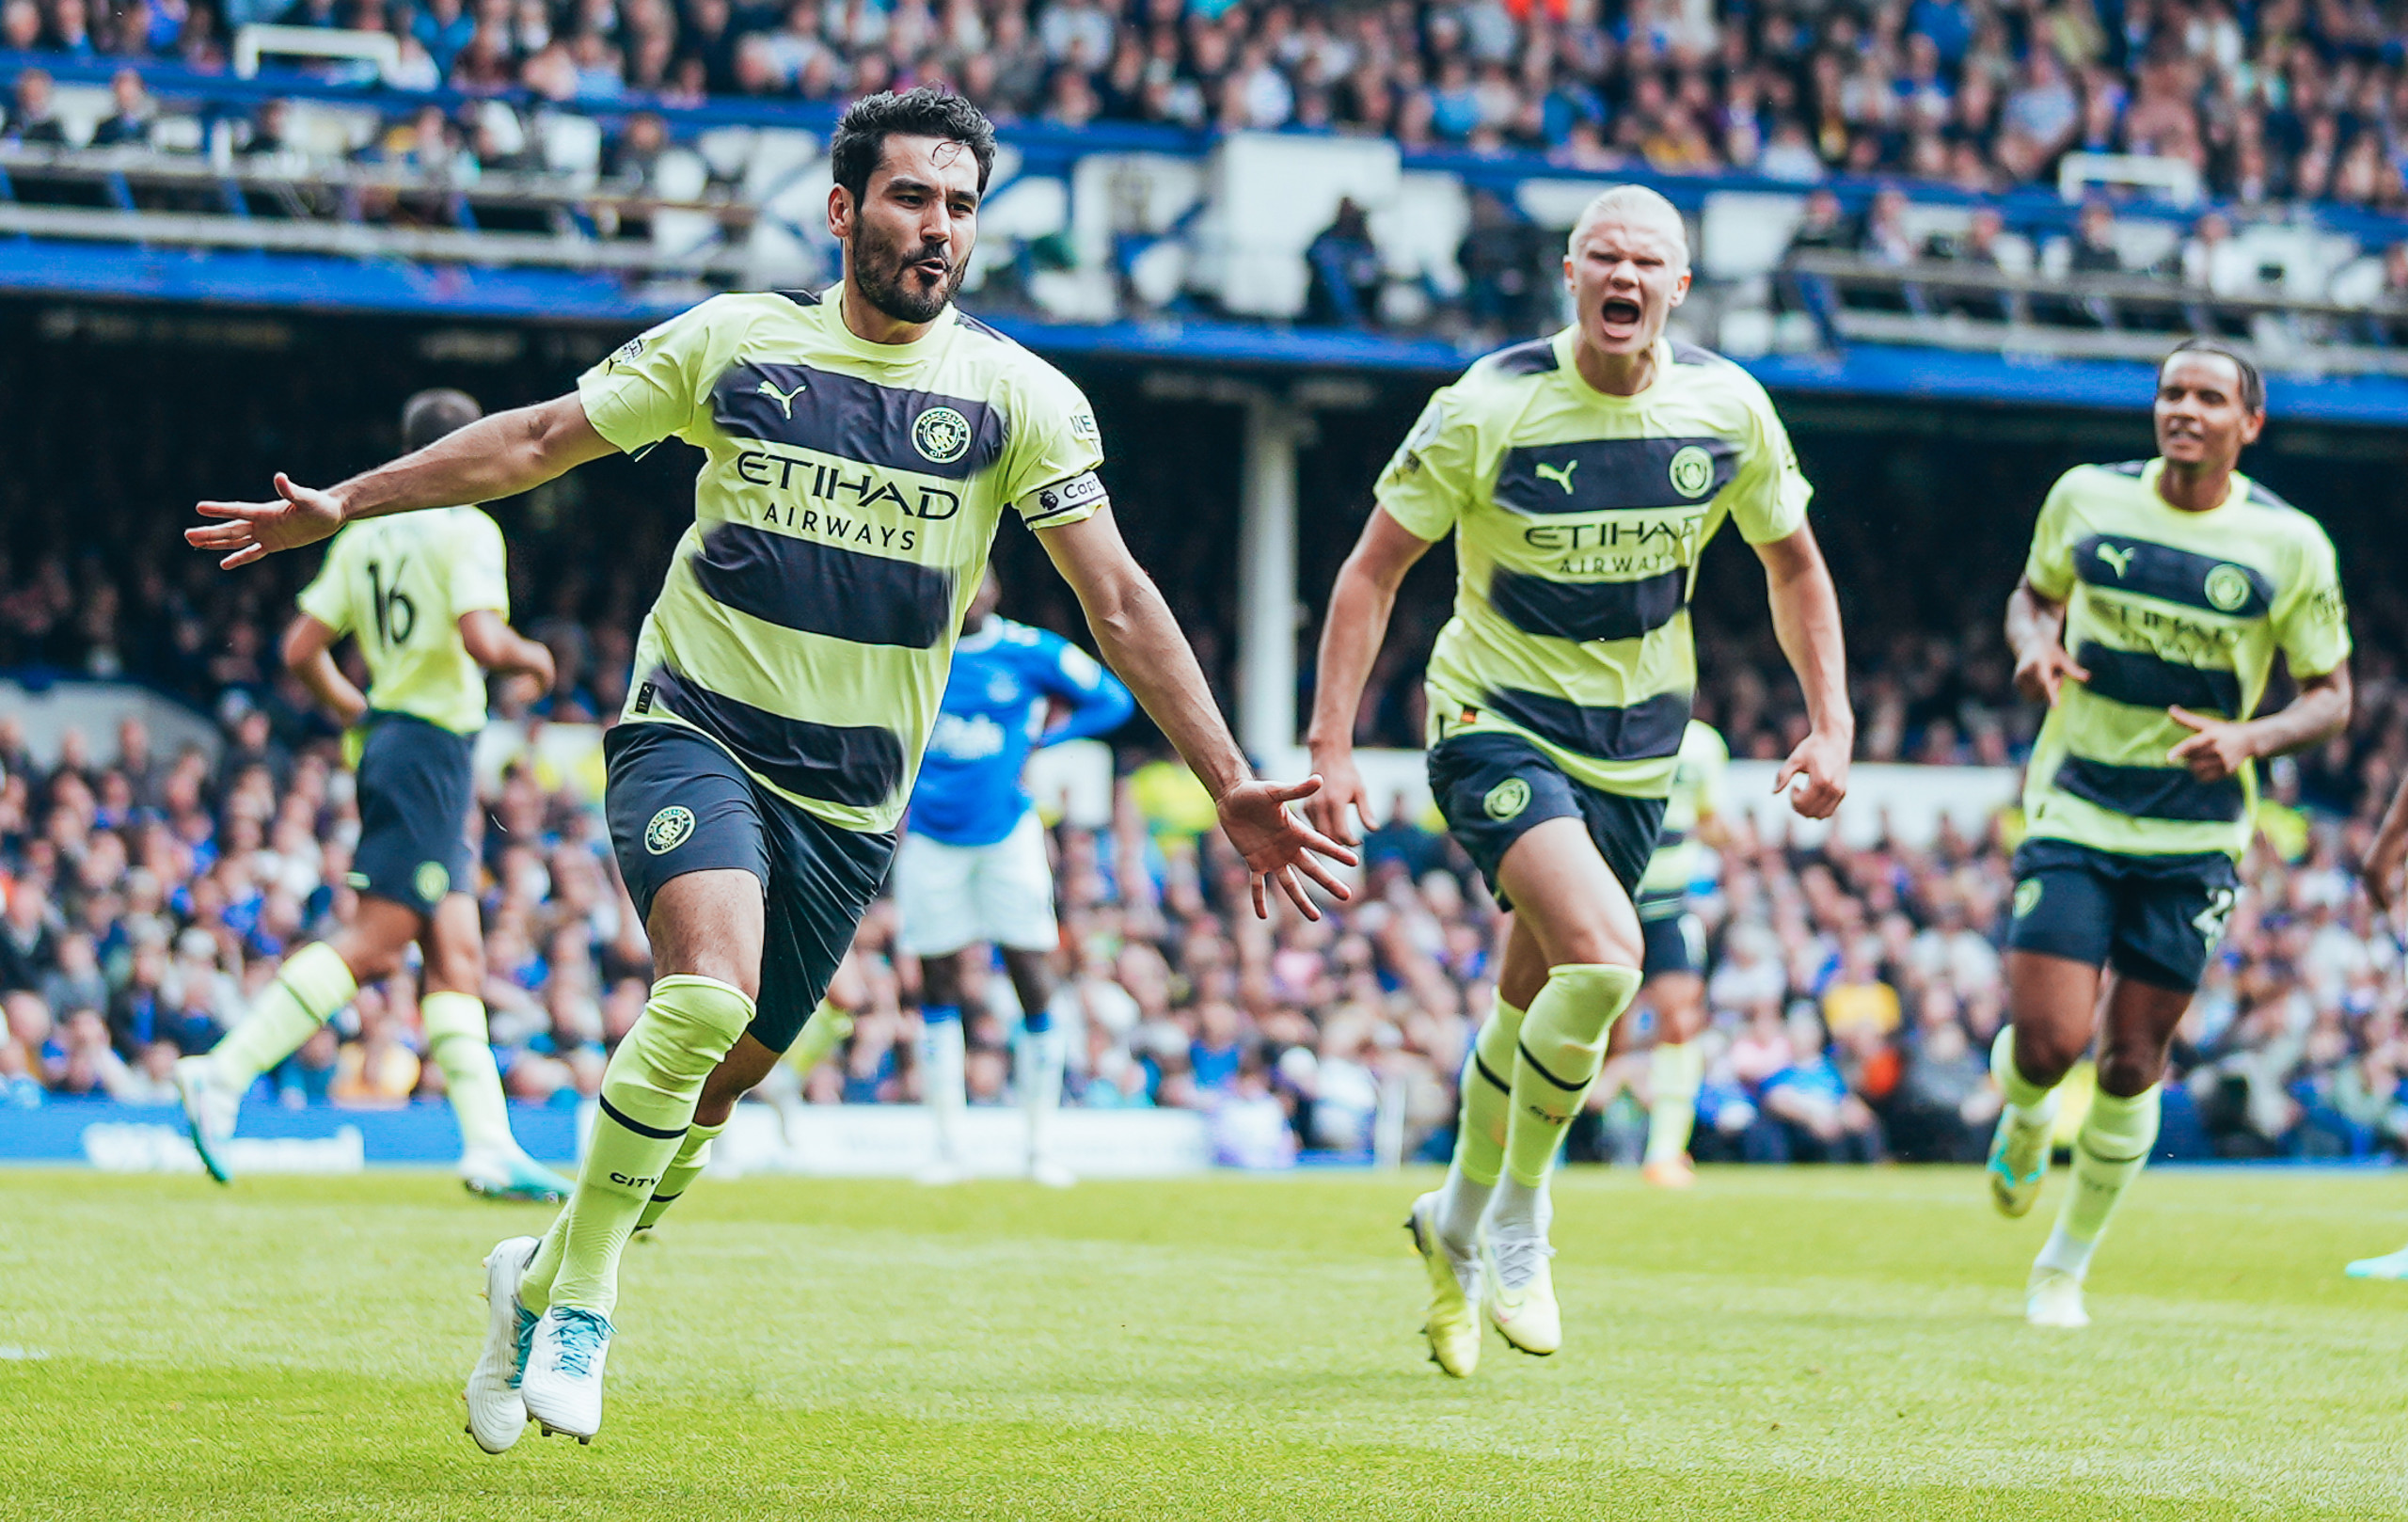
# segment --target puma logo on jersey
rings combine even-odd
[[[756,386],[756,393],[769,397],[777,402],[784,418],[790,421],[792,418],[791,405],[794,398],[803,393],[807,388],[807,384],[800,383],[790,391],[781,393],[770,381],[763,380]]]
[[[1567,497],[1573,494],[1572,475],[1579,463],[1576,459],[1559,466],[1541,463],[1535,467],[1535,472],[1541,479],[1551,480],[1560,486]]]
[[[2097,550],[2098,558],[2112,566],[2119,580],[2127,575],[2133,551],[2131,547],[2118,547],[2109,544],[2100,544]]]

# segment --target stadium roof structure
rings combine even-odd
[[[603,124],[652,107],[637,102],[527,106],[537,171],[449,179],[356,158],[381,119],[424,108],[483,109],[484,98],[348,87],[293,72],[238,78],[146,67],[148,86],[184,116],[184,151],[0,148],[0,291],[13,295],[621,327],[654,322],[721,288],[824,283],[829,250],[813,244],[831,108],[748,100],[660,110],[693,173],[681,190],[610,182],[598,174]],[[1605,180],[1527,157],[1399,154],[1393,145],[1289,135],[1244,145],[1156,127],[1012,127],[990,199],[987,239],[1020,283],[1014,301],[974,293],[964,304],[1037,350],[1060,357],[1268,374],[1335,373],[1405,384],[1452,375],[1482,348],[1410,325],[1384,330],[1300,326],[1305,247],[1340,194],[1390,194],[1402,253],[1384,246],[1392,283],[1446,296],[1462,289],[1453,257],[1468,196],[1485,191],[1540,225],[1561,226]],[[1785,256],[1800,188],[1746,176],[1625,176],[1654,182],[1700,220],[1702,281],[1725,305],[1768,307],[1772,282],[1807,278],[1832,290],[1878,288],[1873,308],[1831,298],[1811,325],[1792,312],[1785,342],[1737,343],[1726,317],[1721,343],[1776,391],[2005,406],[2125,409],[2148,395],[2148,355],[2203,320],[2281,338],[2269,358],[2271,404],[2286,420],[2375,427],[2408,425],[2408,350],[2322,337],[2350,315],[2336,304],[2267,293],[2213,298],[2127,277],[2099,285],[2091,301],[2172,310],[2105,330],[1925,320],[1920,286],[1988,285],[2019,301],[2052,289],[2052,277]],[[307,161],[236,157],[231,144],[268,100],[304,104],[348,137]],[[2316,221],[2265,229],[2277,260],[2408,238],[2408,226],[2356,211],[2319,208]],[[2070,227],[2079,205],[2035,188],[1994,201],[2028,251]],[[1157,176],[1135,191],[1176,202],[1142,237],[1079,211],[1080,198],[1128,198],[1127,165]],[[1263,216],[1260,166],[1293,162],[1306,182],[1267,249],[1240,246]],[[2122,214],[2151,248],[2170,248],[2199,208],[2135,203]],[[90,97],[116,64],[0,52],[0,70],[37,65]],[[1917,186],[1914,212],[1934,229],[1961,224],[1974,198],[1943,188]],[[388,226],[361,216],[361,205],[410,195],[445,205],[442,214]],[[1833,182],[1845,205],[1867,205],[1883,182]],[[733,169],[710,158],[714,137],[740,145]],[[1071,299],[1026,299],[1049,278]],[[1234,170],[1235,147],[1259,154]]]

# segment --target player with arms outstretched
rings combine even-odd
[[[173,1075],[196,1149],[213,1178],[229,1181],[225,1143],[234,1134],[242,1094],[351,1002],[358,988],[394,975],[414,943],[424,956],[420,1010],[428,1046],[463,1134],[460,1174],[469,1190],[491,1197],[559,1201],[569,1182],[529,1157],[513,1138],[482,999],[485,965],[467,829],[473,804],[472,741],[486,721],[485,673],[523,674],[548,687],[554,676],[549,651],[509,628],[505,545],[497,524],[477,506],[452,506],[406,519],[356,525],[336,535],[284,638],[283,660],[325,709],[358,738],[357,796],[361,825],[349,881],[360,896],[352,920],[331,939],[296,950],[227,1038],[207,1054],[180,1059]],[[404,446],[420,448],[477,420],[483,410],[459,390],[429,390],[409,398],[401,420]],[[330,651],[345,636],[355,640],[372,678],[366,694],[343,675]]]
[[[1044,830],[1021,782],[1029,753],[1038,747],[1110,732],[1129,718],[1133,703],[1126,689],[1088,655],[1058,636],[998,617],[1000,588],[990,570],[969,607],[930,742],[911,798],[895,869],[899,947],[921,960],[924,1102],[935,1124],[939,1156],[923,1181],[946,1184],[965,1176],[958,1124],[966,1102],[962,960],[971,945],[989,942],[999,947],[1022,1010],[1024,1039],[1017,1083],[1027,1129],[1027,1171],[1032,1180],[1059,1188],[1074,1181],[1051,1150],[1051,1123],[1059,1102],[1067,1054],[1051,1016],[1059,940]]]
[[[471,1430],[488,1451],[509,1447],[528,1421],[587,1440],[598,1430],[618,1265],[626,1239],[670,1175],[691,1170],[740,1096],[766,1076],[820,999],[894,854],[895,828],[935,716],[962,617],[1006,511],[1030,526],[1080,600],[1101,647],[1215,800],[1222,827],[1249,867],[1259,914],[1275,890],[1314,913],[1302,876],[1344,895],[1316,853],[1351,864],[1354,855],[1289,813],[1318,783],[1277,785],[1252,777],[1166,605],[1120,540],[1098,476],[1101,446],[1086,400],[1058,371],[954,309],[996,150],[991,124],[961,98],[927,88],[866,97],[848,106],[831,143],[830,231],[844,249],[844,280],[827,293],[723,294],[627,342],[557,400],[504,414],[327,491],[277,483],[280,502],[201,504],[218,523],[187,533],[231,566],[321,537],[349,520],[523,492],[588,460],[678,436],[701,450],[694,514],[639,639],[624,721],[609,736],[606,812],[626,881],[645,919],[657,977],[645,1009],[611,1057],[575,1192],[546,1237],[506,1240],[487,1259],[487,1340],[469,1386]]]
[[[2112,1212],[2147,1163],[2159,1129],[2159,1087],[2172,1039],[2237,899],[2237,863],[2253,835],[2256,759],[2317,746],[2347,723],[2352,700],[2347,618],[2332,544],[2316,521],[2237,471],[2239,457],[2265,424],[2264,383],[2251,362],[2215,341],[2194,340],[2177,346],[2160,368],[2153,414],[2159,458],[2068,470],[2046,497],[2005,621],[2020,691],[2051,706],[2028,766],[2006,964],[2010,1021],[1992,1046],[1992,1071],[2006,1102],[1989,1151],[1988,1182],[1998,1210],[2015,1218],[2031,1211],[2048,1174],[2058,1083],[2097,1038],[2097,1089],[2073,1147],[2073,1185],[2027,1282],[2026,1317],[2036,1326],[2086,1326],[2083,1282]],[[2279,651],[2301,690],[2287,708],[2254,719]]]
[[[1308,744],[1327,787],[1309,808],[1324,832],[1347,838],[1365,796],[1352,755],[1352,723],[1402,576],[1437,540],[1454,534],[1460,572],[1455,609],[1429,661],[1429,771],[1434,796],[1453,833],[1514,915],[1497,999],[1465,1069],[1455,1157],[1444,1188],[1415,1200],[1409,1223],[1433,1283],[1426,1332],[1440,1368],[1460,1377],[1475,1368],[1481,1340],[1475,1298],[1512,1345],[1534,1355],[1556,1352],[1561,1335],[1549,1268],[1547,1182],[1565,1126],[1599,1072],[1610,1030],[1641,985],[1642,934],[1632,899],[1656,842],[1690,709],[1697,672],[1687,608],[1701,551],[1727,517],[1764,560],[1777,635],[1804,689],[1812,727],[1777,776],[1801,815],[1828,817],[1844,796],[1853,739],[1836,596],[1805,515],[1811,491],[1762,387],[1728,360],[1665,338],[1666,321],[1690,283],[1687,233],[1678,212],[1654,191],[1620,186],[1592,201],[1571,234],[1563,268],[1576,317],[1563,332],[1493,354],[1434,397],[1377,484],[1375,509],[1331,593]]]

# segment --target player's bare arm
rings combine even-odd
[[[1267,888],[1275,884],[1309,919],[1320,915],[1297,874],[1309,878],[1339,899],[1351,894],[1318,857],[1351,866],[1357,861],[1352,850],[1291,814],[1287,805],[1311,798],[1323,786],[1319,777],[1286,785],[1255,778],[1218,710],[1191,648],[1158,590],[1131,556],[1107,506],[1079,523],[1038,531],[1038,538],[1079,599],[1106,663],[1118,674],[1213,798],[1224,832],[1248,864],[1257,915],[1268,916]]]
[[[1790,535],[1754,547],[1766,568],[1769,604],[1778,641],[1801,687],[1807,704],[1810,730],[1777,773],[1773,791],[1789,793],[1794,811],[1806,818],[1829,818],[1846,796],[1856,727],[1846,690],[1845,646],[1834,586],[1811,528],[1802,526]]]
[[[526,675],[548,690],[556,677],[555,660],[547,645],[513,630],[498,611],[491,610],[474,610],[460,616],[458,623],[464,648],[479,666],[499,675]]]
[[[2185,765],[2201,782],[2219,782],[2237,773],[2249,760],[2290,753],[2317,746],[2346,727],[2353,705],[2353,685],[2346,666],[2302,681],[2299,696],[2282,710],[2249,721],[2228,721],[2195,713],[2178,706],[2167,709],[2172,719],[2194,732],[2168,751],[2168,760]]]
[[[330,653],[341,634],[316,617],[299,613],[288,626],[281,644],[281,658],[287,670],[307,688],[315,701],[346,728],[358,722],[368,711],[367,696],[344,675]]]
[[[1384,641],[1401,581],[1432,546],[1399,524],[1385,509],[1375,507],[1333,586],[1319,649],[1313,708],[1306,737],[1313,767],[1323,785],[1306,806],[1308,818],[1323,833],[1351,845],[1360,840],[1350,823],[1350,810],[1369,827],[1368,799],[1353,756],[1354,726],[1363,690]]]
[[[2028,700],[2056,706],[2064,681],[2088,682],[2090,674],[2074,660],[2062,642],[2067,610],[2064,604],[2046,597],[2026,579],[2020,579],[2009,599],[2005,623],[2006,640],[2017,659],[2013,681],[2019,692]]]
[[[2403,776],[2386,809],[2375,837],[2361,866],[2360,881],[2378,911],[2388,914],[2400,901],[2403,869],[2408,867],[2408,776]]]
[[[346,522],[397,513],[502,499],[531,490],[581,464],[615,452],[593,428],[576,394],[481,419],[410,454],[325,489],[301,486],[280,471],[273,478],[277,499],[253,502],[204,501],[197,505],[201,517],[222,520],[185,531],[189,545],[221,555],[221,568],[231,570],[276,553],[328,538]]]

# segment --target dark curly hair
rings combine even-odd
[[[833,179],[859,201],[865,198],[868,182],[881,161],[886,138],[894,135],[929,137],[960,142],[972,151],[978,167],[978,188],[983,195],[997,153],[994,127],[982,112],[963,97],[930,87],[921,87],[903,93],[884,92],[856,100],[844,113],[832,138],[830,151]]]

